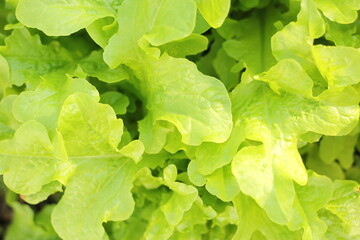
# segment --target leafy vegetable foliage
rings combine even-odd
[[[360,198],[359,189],[360,173],[359,140],[360,22],[358,1],[288,0],[113,0],[35,0],[8,1],[1,5],[0,18],[5,30],[0,30],[0,173],[7,188],[7,202],[14,212],[13,219],[4,239],[68,240],[175,239],[360,239]],[[46,205],[39,211],[33,211],[29,205],[18,202],[16,193],[25,203]],[[55,197],[55,201],[50,204],[45,203]]]

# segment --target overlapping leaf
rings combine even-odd
[[[1,78],[0,85],[0,91],[1,95],[3,95],[6,88],[10,86],[10,73],[8,64],[5,58],[0,55],[0,80]]]
[[[247,72],[253,75],[267,70],[276,63],[271,51],[271,42],[270,40],[272,36],[276,31],[273,23],[278,19],[279,13],[277,9],[267,8],[265,10],[259,11],[255,11],[250,18],[247,18],[238,22],[233,20],[229,20],[219,29],[219,33],[228,41],[224,42],[223,47],[227,54],[238,61],[239,61],[238,69],[246,68]],[[258,49],[255,55],[252,49],[254,48]]]
[[[115,15],[116,13],[110,3],[115,3],[119,1],[83,0],[53,0],[49,1],[41,0],[37,1],[21,0],[18,3],[16,11],[16,15],[20,22],[29,27],[36,28],[51,36],[57,36],[68,35],[88,26],[96,20],[102,18]]]
[[[149,58],[143,64],[142,71],[136,71],[139,81],[134,84],[139,84],[139,89],[146,98],[146,107],[150,113],[140,123],[139,127],[140,135],[140,140],[144,142],[145,146],[149,152],[158,152],[165,143],[169,126],[163,123],[164,121],[173,123],[181,134],[183,142],[190,145],[199,145],[202,141],[223,142],[228,138],[231,128],[230,102],[225,89],[218,80],[201,74],[192,63],[184,59],[176,59],[165,55],[158,59]]]
[[[240,1],[218,0],[108,0],[104,1],[72,0],[7,1],[5,10],[0,9],[0,25],[10,24],[0,34],[0,42],[5,39],[5,46],[0,46],[0,171],[7,186],[29,204],[37,204],[55,192],[64,192],[55,207],[45,208],[34,217],[28,207],[14,203],[15,218],[6,238],[59,239],[100,239],[211,239],[357,239],[360,233],[357,219],[359,194],[358,183],[347,181],[334,181],[305,169],[300,152],[304,157],[306,167],[332,177],[358,179],[359,159],[353,156],[359,134],[354,130],[359,118],[359,33],[358,2],[349,0],[335,1],[312,0],[292,1],[282,0]]]
[[[43,45],[40,40],[39,36],[35,35],[31,35],[27,29],[23,28],[24,29],[15,29],[9,37],[5,41],[7,46],[0,46],[0,54],[5,57],[9,65],[10,71],[10,83],[20,86],[25,83],[30,88],[36,87],[41,81],[40,76],[45,76],[56,72],[65,73],[70,73],[74,67],[72,64],[72,58],[68,51],[60,46],[56,41],[48,45]]]
[[[339,0],[341,1],[332,0],[326,1],[328,0],[314,0],[314,1],[319,8],[323,12],[326,17],[333,21],[340,22],[338,23],[344,24],[348,24],[354,22],[357,18],[357,12],[360,8],[360,4],[358,1],[354,0]]]
[[[34,194],[41,191],[43,186],[56,180],[63,183],[67,180],[67,175],[72,169],[71,165],[67,160],[67,156],[62,146],[62,139],[61,135],[57,133],[51,141],[49,137],[46,128],[41,124],[33,120],[30,120],[19,127],[15,133],[13,139],[4,140],[0,142],[0,168],[3,175],[4,173],[4,180],[7,185],[12,191],[25,195]],[[62,168],[64,172],[59,172]]]
[[[68,76],[61,75],[46,78],[38,86],[35,90],[22,92],[15,100],[12,109],[12,111],[16,119],[21,122],[25,122],[29,120],[37,120],[46,126],[49,130],[53,132],[57,126],[58,117],[65,99],[72,94],[79,92],[85,93],[90,95],[97,99],[99,99],[98,93],[94,86],[93,86],[83,79],[74,79]]]
[[[79,64],[82,69],[88,76],[97,77],[98,79],[107,83],[113,83],[121,81],[129,78],[128,74],[126,70],[123,66],[120,66],[114,69],[110,69],[103,60],[103,53],[100,51],[93,51],[89,56],[81,60]]]
[[[345,239],[354,239],[359,238],[360,234],[359,229],[359,221],[358,214],[360,203],[359,184],[355,182],[351,181],[334,181],[334,194],[331,200],[324,208],[319,214],[322,220],[324,220],[328,226],[328,229],[325,236],[328,238]]]
[[[32,194],[45,192],[51,194],[47,186],[56,179],[67,186],[64,196],[55,209],[53,215],[53,224],[60,236],[65,239],[72,239],[76,236],[83,235],[85,239],[101,239],[104,233],[101,223],[108,220],[119,220],[128,218],[131,214],[134,205],[130,192],[132,184],[132,177],[136,168],[133,160],[124,156],[117,149],[122,133],[122,120],[117,120],[111,107],[97,103],[95,97],[78,93],[67,98],[58,117],[58,131],[51,142],[45,127],[40,123],[30,120],[17,129],[14,138],[0,142],[1,150],[1,168],[8,186],[14,191],[28,196],[29,200],[33,198]],[[99,203],[95,203],[90,196],[97,193],[102,198],[95,197]],[[104,208],[88,208],[93,204],[99,204]],[[85,211],[89,214],[86,218],[81,217]],[[82,226],[88,226],[89,230],[84,231]],[[79,189],[80,184],[88,187]],[[64,211],[69,213],[63,215]]]
[[[118,17],[119,31],[110,39],[109,44],[105,49],[104,58],[107,64],[111,67],[115,67],[122,63],[128,63],[135,60],[139,60],[139,43],[145,40],[151,44],[157,46],[189,36],[195,27],[196,13],[196,6],[193,0],[179,0],[161,1],[163,0],[148,1],[144,0],[136,1],[126,0],[120,7],[118,11]]]
[[[218,168],[228,163],[234,158],[232,162],[232,171],[238,181],[241,191],[253,197],[267,212],[272,220],[283,224],[289,220],[295,195],[292,180],[304,185],[307,181],[307,174],[304,167],[297,149],[297,139],[303,134],[309,131],[331,135],[346,134],[354,127],[358,119],[357,97],[348,102],[348,106],[344,106],[345,98],[338,102],[328,98],[326,92],[318,97],[311,97],[311,80],[295,61],[283,60],[258,78],[269,83],[264,83],[257,81],[241,84],[232,92],[233,112],[235,123],[235,133],[222,147],[214,144],[204,144],[198,148],[195,163],[199,172],[204,175],[208,175]],[[287,81],[283,81],[289,73],[298,77],[305,76],[299,83],[306,82],[310,83],[296,87],[296,83],[289,86]],[[235,156],[236,151],[245,138],[257,142],[257,144],[243,147]],[[273,79],[277,79],[277,95],[270,87],[274,84]],[[349,95],[357,94],[350,89],[344,89]]]
[[[211,27],[217,28],[221,26],[225,19],[228,14],[230,6],[230,0],[196,0],[199,10]]]
[[[101,225],[103,221],[114,220],[123,220],[128,218],[133,211],[134,203],[130,192],[132,185],[132,180],[136,167],[134,161],[117,152],[117,147],[120,141],[122,133],[122,121],[117,119],[114,112],[109,106],[100,104],[87,95],[83,94],[77,94],[71,96],[66,100],[59,116],[59,130],[63,137],[66,150],[76,168],[74,173],[68,183],[63,197],[54,210],[52,220],[54,227],[61,237],[65,239],[102,239],[104,231]],[[68,212],[64,218],[63,211]],[[83,186],[80,190],[77,186]],[[94,205],[99,207],[93,209]]]

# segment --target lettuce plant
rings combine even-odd
[[[6,186],[6,202],[13,210],[12,222],[6,229],[5,240],[29,239],[42,240],[190,239],[279,240],[360,239],[360,146],[358,138],[360,63],[360,0],[62,0],[7,0],[0,3],[0,173]]]

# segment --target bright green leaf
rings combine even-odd
[[[126,63],[135,59],[139,58],[138,54],[139,48],[138,42],[140,39],[148,41],[151,44],[157,46],[189,36],[194,28],[196,15],[196,7],[193,0],[166,0],[168,1],[158,0],[151,1],[143,0],[135,1],[129,0],[125,0],[118,11],[118,15],[119,31],[110,39],[109,44],[105,49],[104,56],[105,62],[112,68],[117,67],[119,64]]]
[[[71,72],[75,67],[71,64],[73,60],[68,51],[61,47],[58,42],[53,42],[48,45],[44,45],[42,44],[38,35],[31,35],[27,29],[23,28],[24,29],[15,29],[10,36],[5,39],[6,46],[0,46],[0,54],[2,54],[8,62],[10,70],[10,79],[11,83],[20,86],[26,82],[28,88],[35,88],[41,81],[41,76],[46,76],[53,73],[64,73]]]
[[[303,225],[304,231],[301,239],[319,239],[323,236],[326,231],[326,224],[319,218],[317,214],[318,210],[324,207],[328,203],[332,196],[333,192],[333,186],[331,180],[327,177],[318,175],[311,172],[309,174],[309,180],[306,186],[301,186],[295,185],[296,193],[299,201],[297,209],[293,212],[296,212],[295,216],[293,220],[295,226],[299,225],[299,216],[303,217],[301,223]]]
[[[39,29],[48,35],[53,36],[60,36],[69,35],[83,28],[85,28],[95,21],[95,20],[110,16],[114,16],[115,14],[114,10],[109,5],[109,1],[95,0],[40,0],[36,1],[26,0],[19,0],[16,10],[16,16],[19,20],[22,23],[26,26]]]
[[[313,79],[315,88],[313,90],[314,94],[318,94],[327,88],[327,84],[319,72],[314,62],[312,50],[312,46],[314,39],[319,38],[325,33],[325,23],[320,13],[317,9],[312,0],[301,1],[301,9],[297,17],[297,22],[291,22],[280,31],[273,35],[271,39],[271,45],[273,54],[277,60],[291,58],[299,62],[307,73]]]
[[[0,167],[1,171],[4,175],[4,181],[9,188],[15,192],[25,195],[34,194],[40,191],[43,186],[55,180],[59,180],[60,182],[64,183],[72,169],[71,165],[67,162],[66,152],[63,152],[61,135],[57,134],[52,141],[49,138],[47,131],[43,125],[35,121],[31,120],[20,126],[12,139],[4,140],[0,142]],[[58,171],[63,169],[63,173]]]
[[[210,175],[206,177],[207,181],[206,185],[206,189],[212,194],[224,201],[230,201],[234,199],[239,192],[240,190],[237,183],[236,179],[231,171],[231,165],[227,165],[223,167],[218,169]]]
[[[57,192],[61,192],[63,191],[61,183],[57,181],[53,181],[43,186],[40,191],[34,194],[26,195],[21,196],[22,199],[31,204],[39,204],[39,203],[44,201],[45,200],[51,195]]]
[[[142,95],[146,97],[146,107],[150,113],[139,123],[140,139],[144,144],[147,152],[158,152],[165,143],[168,126],[161,123],[165,121],[174,125],[182,135],[182,142],[191,145],[199,145],[202,141],[220,142],[224,142],[229,136],[231,129],[231,124],[230,105],[226,91],[221,82],[216,79],[203,75],[197,70],[195,65],[184,59],[177,59],[164,55],[158,60],[149,58],[144,64],[144,72],[135,72],[140,82],[140,90]],[[157,137],[159,142],[153,141]]]
[[[114,69],[110,69],[103,60],[102,51],[93,51],[89,56],[81,60],[79,63],[80,66],[83,70],[88,76],[96,77],[100,80],[107,83],[113,83],[121,81],[129,78],[127,71],[124,66],[121,65]]]
[[[358,140],[358,136],[356,135],[354,136],[344,136],[332,137],[328,136],[324,137],[320,143],[319,155],[322,161],[329,164],[337,159],[339,160],[342,167],[348,170],[353,164],[354,160],[354,156],[355,146]]]
[[[199,10],[204,18],[208,22],[211,27],[216,28],[220,27],[224,21],[228,14],[230,6],[230,0],[194,0],[197,2]]]
[[[240,193],[237,198],[233,201],[239,218],[238,226],[240,226],[235,234],[234,239],[239,239],[248,240],[252,239],[253,234],[257,231],[259,231],[268,239],[277,239],[281,240],[296,239],[301,239],[299,232],[292,232],[285,226],[279,225],[269,220],[268,216],[266,214],[262,208],[258,206],[254,200],[247,196]]]
[[[358,77],[356,77],[360,75],[360,50],[354,48],[348,47],[334,47],[318,45],[313,47],[313,55],[317,66],[322,75],[326,78],[330,87],[340,87],[355,84],[360,81]]]
[[[360,8],[360,2],[356,0],[314,0],[319,9],[323,12],[326,17],[333,21],[335,21],[342,24],[348,24],[354,22],[357,18],[357,12]]]
[[[255,79],[258,79],[269,83],[269,85],[274,92],[281,94],[281,89],[297,94],[299,94],[307,97],[311,97],[312,95],[313,81],[306,73],[302,68],[301,65],[294,60],[290,59],[285,59],[280,61],[273,67],[265,73],[259,76],[254,76]],[[293,77],[296,76],[296,78]],[[301,79],[301,81],[298,80]]]
[[[360,47],[360,36],[357,32],[357,22],[355,22],[351,24],[340,24],[329,20],[327,21],[326,22],[326,33],[325,35],[326,39],[330,40],[334,42],[336,46],[344,46],[353,47],[357,48]]]
[[[107,45],[110,38],[117,32],[118,28],[118,27],[117,23],[113,17],[105,17],[107,18],[102,18],[95,21],[87,27],[86,26],[86,30],[94,41],[101,47],[103,48]]]
[[[125,95],[121,93],[113,91],[108,91],[110,92],[106,92],[100,96],[100,102],[103,103],[108,104],[114,108],[115,113],[121,115],[126,113],[127,112],[127,108],[130,102],[128,97]]]
[[[137,140],[134,140],[122,148],[119,152],[125,156],[126,156],[132,159],[137,163],[141,160],[142,155],[144,152],[144,147],[141,141]]]
[[[207,49],[208,45],[208,40],[205,36],[198,34],[191,34],[191,35],[185,38],[162,45],[160,48],[162,51],[167,52],[170,56],[177,57],[185,57],[188,55],[194,55],[198,53],[202,52]]]
[[[267,70],[276,63],[271,51],[271,37],[276,31],[274,24],[279,13],[278,10],[269,8],[268,9],[253,12],[251,18],[247,18],[235,24],[230,21],[227,25],[226,30],[234,34],[227,33],[229,39],[223,43],[223,47],[227,54],[238,61],[252,75],[260,73]],[[260,49],[254,53],[253,48]]]
[[[360,236],[360,220],[358,216],[360,209],[360,203],[359,184],[356,182],[347,180],[343,181],[339,180],[334,182],[334,188],[335,186],[334,194],[330,202],[326,205],[325,209],[338,217],[339,221],[338,224],[341,224],[347,234],[354,237],[354,240]]]
[[[3,97],[5,89],[11,85],[10,82],[10,73],[9,66],[6,60],[3,56],[0,55],[0,100],[2,95]]]
[[[74,79],[68,76],[62,75],[57,76],[50,76],[44,79],[35,90],[22,92],[15,100],[13,106],[13,113],[16,119],[21,122],[25,122],[31,120],[35,120],[40,122],[43,124],[53,133],[57,125],[58,116],[65,100],[71,94],[79,92],[85,93],[90,95],[95,99],[99,99],[98,93],[94,86],[93,86],[83,79]]]
[[[132,182],[136,167],[134,161],[125,157],[118,152],[117,147],[120,141],[123,130],[122,120],[117,119],[113,110],[110,106],[98,103],[90,96],[81,93],[69,96],[63,106],[59,118],[58,128],[64,139],[65,146],[71,160],[76,166],[74,174],[67,183],[64,195],[52,213],[52,222],[57,233],[66,240],[75,239],[102,239],[104,232],[101,222],[125,220],[130,217],[134,208],[134,201],[131,194]],[[85,186],[80,188],[77,186]]]

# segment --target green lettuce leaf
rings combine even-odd
[[[114,17],[108,17],[104,18],[98,19],[91,24],[87,27],[86,26],[86,30],[90,36],[97,44],[103,48],[108,44],[109,40],[118,30],[118,26],[117,22]]]
[[[280,31],[273,35],[271,41],[271,45],[274,57],[279,61],[283,59],[290,58],[299,62],[303,68],[312,79],[314,82],[314,88],[313,90],[315,95],[319,94],[327,88],[327,82],[321,75],[317,67],[314,63],[313,54],[313,44],[314,40],[324,35],[325,31],[325,23],[321,15],[312,0],[301,1],[301,9],[297,16],[297,21],[288,24]]]
[[[287,224],[289,226],[280,225],[275,222],[269,220],[272,218],[251,198],[242,194],[235,198],[234,203],[239,216],[239,225],[246,225],[246,227],[239,228],[235,236],[236,239],[256,239],[257,234],[256,231],[258,231],[267,239],[279,238],[282,239],[304,239],[308,240],[313,239],[321,239],[325,233],[327,228],[326,224],[317,215],[317,211],[322,208],[328,203],[332,196],[333,188],[331,181],[327,178],[310,172],[308,184],[304,186],[295,185],[295,193],[296,195],[294,203],[288,210],[292,212],[293,215]],[[255,221],[249,221],[250,213]],[[247,211],[250,206],[253,211]],[[301,227],[304,231],[298,231]]]
[[[302,239],[306,240],[329,239],[360,239],[359,206],[359,182],[332,179],[360,179],[359,137],[360,67],[360,24],[358,0],[117,0],[7,0],[0,3],[0,137],[0,200],[6,191],[7,204],[14,208],[14,217],[5,240],[29,239],[100,240],[162,240]]]
[[[123,65],[121,65],[114,69],[110,69],[103,60],[103,55],[102,51],[93,51],[89,56],[83,59],[79,62],[79,64],[82,69],[88,76],[95,77],[104,82],[109,83],[113,83],[121,81],[129,78],[127,71]]]
[[[0,141],[3,140],[7,139],[12,137],[15,131],[15,129],[17,129],[20,124],[14,117],[11,111],[16,95],[11,95],[4,98],[0,101]]]
[[[328,231],[327,236],[331,237],[333,236],[339,239],[342,237],[347,236],[346,240],[347,239],[356,239],[360,237],[360,221],[358,215],[360,208],[360,204],[359,183],[353,181],[345,180],[343,181],[339,180],[334,182],[334,192],[333,196],[331,200],[324,208],[325,211],[322,211],[320,216],[330,225]]]
[[[215,58],[212,62],[215,71],[220,80],[224,83],[225,86],[228,91],[232,90],[239,82],[240,80],[240,73],[231,71],[231,67],[235,65],[237,63],[234,59],[227,55],[226,51],[222,48],[218,50]]]
[[[188,211],[186,211],[182,219],[178,225],[176,226],[176,230],[174,234],[173,233],[172,238],[177,239],[181,239],[181,237],[184,237],[190,234],[192,234],[196,236],[201,239],[202,232],[199,232],[201,233],[195,231],[197,227],[203,226],[204,228],[206,224],[207,224],[209,220],[211,220],[215,218],[217,214],[215,210],[212,207],[204,205],[202,200],[198,197],[192,206]]]
[[[207,75],[212,76],[217,76],[217,74],[214,67],[213,62],[216,57],[217,53],[221,48],[222,47],[223,39],[215,33],[214,37],[211,36],[208,50],[204,56],[200,58],[195,60],[198,70],[199,68],[199,71]],[[233,60],[232,57],[231,60]]]
[[[360,50],[354,48],[348,47],[340,47],[342,46],[335,47],[318,45],[313,47],[313,55],[317,66],[319,70],[324,77],[328,81],[329,87],[339,87],[356,84],[360,81],[360,80],[356,77],[360,75]]]
[[[121,115],[126,113],[127,112],[127,108],[129,105],[129,98],[125,95],[121,93],[113,91],[109,91],[100,95],[100,102],[103,103],[108,104],[114,108],[115,113]]]
[[[166,220],[164,213],[157,209],[157,210],[153,212],[149,221],[149,223],[146,230],[144,234],[145,239],[153,240],[154,239],[166,240],[167,239],[172,235],[174,230],[174,226],[173,226],[168,222]]]
[[[337,163],[336,162],[326,163],[320,158],[319,153],[319,148],[318,144],[313,143],[315,144],[310,144],[305,147],[306,149],[304,153],[303,151],[303,155],[306,151],[306,157],[304,158],[306,167],[310,169],[319,174],[324,175],[334,180],[337,179],[344,179],[345,175],[341,166]],[[330,155],[331,154],[332,150],[329,150]],[[304,151],[304,149],[301,150]]]
[[[21,198],[28,203],[33,204],[38,204],[44,201],[50,196],[58,192],[62,192],[63,190],[62,185],[58,180],[57,182],[56,180],[44,185],[43,185],[40,191],[36,193],[27,195],[21,195]]]
[[[234,199],[238,194],[240,191],[237,181],[233,174],[231,169],[231,165],[227,165],[223,167],[216,170],[211,174],[206,177],[207,182],[206,183],[206,189],[212,194],[224,201],[230,201]]]
[[[16,16],[25,26],[39,29],[50,36],[60,36],[69,35],[79,30],[88,26],[96,20],[106,17],[111,16],[115,17],[116,12],[110,4],[110,2],[115,2],[117,1],[85,0],[41,0],[37,1],[25,0],[19,0],[16,10]]]
[[[5,139],[10,138],[13,136],[14,132],[14,130],[4,124],[5,123],[0,122],[0,141]]]
[[[5,91],[8,86],[9,88],[11,84],[10,81],[10,72],[8,64],[6,60],[3,56],[0,55],[0,100],[4,94]]]
[[[11,137],[13,132],[18,128],[21,124],[14,116],[12,111],[14,102],[17,98],[17,95],[9,95],[1,100],[0,103],[0,122],[2,125],[2,133],[5,135],[2,135],[4,139],[8,138],[3,136],[7,135]]]
[[[341,136],[337,137],[325,136],[320,143],[319,154],[320,157],[323,162],[328,164],[334,162],[337,158],[344,169],[350,169],[354,162],[354,156],[355,146],[358,140],[358,135],[352,136],[348,135],[346,136]]]
[[[60,182],[65,183],[72,168],[71,164],[68,162],[66,153],[62,147],[63,141],[61,135],[57,133],[51,142],[46,128],[38,122],[31,120],[26,122],[17,129],[12,139],[4,140],[0,142],[0,170],[4,177],[4,181],[9,188],[13,191],[25,195],[34,194],[40,191],[43,186],[56,180]]]
[[[289,92],[283,92],[279,95],[266,91],[260,83],[252,82],[247,85],[239,86],[233,93],[233,97],[242,96],[243,101],[236,99],[234,108],[242,112],[245,106],[252,106],[246,103],[245,97],[247,94],[257,107],[255,109],[249,108],[244,112],[245,116],[240,114],[235,123],[238,121],[239,126],[245,126],[246,138],[256,141],[260,141],[264,145],[244,147],[237,154],[232,164],[233,168],[233,172],[237,178],[241,190],[248,194],[250,190],[254,195],[250,194],[256,198],[255,195],[261,195],[260,187],[254,188],[254,183],[260,181],[259,186],[267,186],[272,188],[269,180],[273,174],[286,178],[290,178],[302,185],[306,183],[307,175],[304,168],[299,154],[297,150],[297,136],[308,131],[316,132],[322,134],[333,135],[346,134],[354,127],[357,121],[358,111],[357,105],[350,105],[346,107],[330,105],[325,101],[320,98],[304,98]],[[267,116],[266,120],[253,116],[263,111],[267,111],[269,104],[275,104],[271,106],[272,112],[262,113],[261,116]],[[275,110],[277,106],[281,106],[280,102],[277,103],[277,98],[282,102],[287,104],[277,113]],[[283,204],[291,198],[287,196],[286,199],[278,201]],[[334,125],[334,112],[339,114]],[[259,159],[258,164],[251,164],[255,159]],[[256,177],[262,171],[262,178]],[[242,185],[246,185],[247,190],[243,189]],[[253,95],[249,87],[252,85]],[[277,182],[273,186],[280,186]],[[262,101],[256,96],[264,99]],[[257,91],[261,91],[260,95]],[[254,180],[249,181],[250,178]]]
[[[161,50],[167,53],[171,56],[181,58],[179,57],[184,57],[188,55],[194,55],[198,53],[202,52],[207,49],[208,45],[208,40],[205,36],[198,34],[191,34],[191,35],[182,39],[175,41],[167,43],[161,46],[160,47]]]
[[[219,142],[224,142],[229,136],[231,129],[230,103],[226,91],[221,82],[214,78],[209,77],[202,74],[197,70],[195,65],[184,59],[177,59],[164,55],[159,60],[149,57],[143,64],[142,72],[138,70],[134,73],[137,75],[138,81],[134,84],[138,84],[142,95],[146,97],[146,107],[148,111],[148,115],[142,120],[139,123],[140,140],[144,143],[147,152],[159,152],[166,142],[166,135],[170,127],[167,123],[174,124],[182,136],[182,142],[191,145],[198,145],[204,141]]]
[[[356,25],[359,20],[351,24],[341,24],[327,20],[326,23],[326,39],[330,40],[335,43],[336,46],[345,46],[358,48],[360,45],[360,36],[357,30],[360,28]]]
[[[98,103],[90,96],[79,93],[67,98],[59,115],[58,128],[63,137],[66,149],[71,161],[75,166],[74,173],[67,183],[65,192],[61,200],[57,205],[52,214],[52,223],[59,236],[65,239],[101,239],[105,233],[101,222],[126,220],[132,214],[134,207],[134,201],[131,194],[132,181],[136,168],[134,161],[125,157],[117,151],[117,147],[121,139],[123,125],[121,119],[116,119],[114,111],[110,106]],[[85,186],[80,188],[77,186]]]
[[[298,199],[298,201],[295,200],[294,213],[294,217],[289,225],[292,228],[298,229],[296,228],[303,225],[302,239],[321,239],[326,231],[327,227],[325,223],[318,216],[317,212],[327,204],[331,198],[333,193],[334,189],[333,185],[330,179],[324,176],[318,175],[312,172],[309,172],[309,180],[307,185],[303,186],[295,185],[296,194]],[[299,219],[301,219],[301,224],[299,220]]]
[[[317,6],[323,13],[326,17],[333,21],[335,21],[342,24],[348,24],[353,22],[357,19],[358,15],[356,11],[360,9],[360,4],[358,1],[354,0],[339,0],[341,1],[333,0],[314,0]]]
[[[254,11],[250,17],[238,22],[234,22],[230,20],[223,25],[219,30],[220,34],[227,39],[224,43],[223,47],[227,54],[238,61],[239,61],[238,65],[242,65],[243,68],[246,68],[247,72],[253,75],[267,70],[276,63],[271,51],[271,37],[276,32],[276,28],[274,26],[274,22],[278,19],[279,13],[277,9],[268,8],[258,11]],[[253,48],[260,49],[254,53]]]
[[[10,36],[5,39],[6,46],[0,46],[0,53],[8,62],[10,70],[10,83],[19,86],[25,83],[29,89],[34,89],[41,81],[41,76],[46,76],[55,73],[70,73],[74,69],[73,60],[68,51],[60,46],[58,42],[53,42],[48,45],[44,45],[42,44],[38,35],[31,35],[26,28],[15,29]]]
[[[218,168],[231,162],[241,143],[247,138],[254,141],[269,142],[269,147],[275,149],[279,156],[293,152],[293,157],[286,159],[299,167],[294,169],[293,175],[297,171],[303,172],[300,182],[306,183],[305,170],[302,166],[302,162],[297,151],[297,138],[308,131],[331,135],[342,135],[348,133],[356,124],[358,113],[358,97],[352,88],[341,89],[345,97],[338,100],[335,94],[331,96],[332,90],[326,91],[318,97],[308,96],[312,93],[311,80],[297,62],[292,60],[283,60],[276,65],[267,72],[257,76],[259,80],[270,83],[269,85],[256,81],[241,84],[230,94],[233,105],[234,128],[231,136],[225,143],[220,145],[207,143],[200,146],[196,151],[196,163],[199,172],[204,175],[208,175]],[[288,79],[295,75],[303,78],[297,82],[302,85],[296,88],[288,84]],[[333,112],[339,114],[337,119],[333,118]],[[278,95],[272,90],[271,86],[279,91]],[[353,96],[353,99],[347,99],[347,95]],[[282,149],[286,152],[279,154]],[[267,110],[271,108],[271,113]],[[285,164],[285,160],[280,163]],[[282,147],[278,149],[277,145]]]
[[[176,126],[182,136],[182,141],[187,144],[198,145],[204,141],[222,142],[226,140],[231,129],[230,122],[229,103],[225,92],[218,81],[204,76],[188,61],[181,59],[174,59],[165,54],[158,59],[158,54],[153,55],[158,50],[153,48],[146,48],[140,49],[139,43],[145,40],[156,46],[188,36],[194,28],[195,20],[195,7],[192,1],[175,1],[166,3],[155,1],[148,5],[144,2],[130,2],[125,1],[119,10],[118,20],[119,24],[119,32],[110,39],[109,45],[105,48],[104,59],[111,67],[115,67],[122,63],[127,64],[133,71],[137,79],[131,81],[146,100],[146,107],[149,113],[139,124],[140,139],[144,144],[147,152],[152,153],[159,152],[166,142],[166,135],[171,129],[170,123]],[[179,12],[183,8],[187,15],[182,14],[180,22],[176,16],[168,14],[174,11]],[[128,33],[125,31],[130,31],[129,24],[138,26],[139,22],[143,22],[142,27]],[[207,105],[212,98],[216,98],[212,106]],[[188,98],[183,95],[183,89],[187,90]],[[207,96],[200,96],[201,92],[206,92]],[[157,25],[157,22],[170,25]],[[142,13],[136,9],[142,9]],[[198,102],[194,106],[193,102]]]
[[[211,27],[216,28],[220,27],[223,23],[228,14],[230,6],[230,0],[194,0],[197,2],[197,6],[200,12],[204,18],[209,24]]]
[[[97,103],[97,98],[82,93],[78,93],[68,97],[62,107],[58,121],[58,130],[51,143],[47,131],[43,125],[33,120],[24,123],[15,133],[14,138],[0,142],[1,162],[0,168],[4,175],[4,179],[7,185],[16,192],[27,196],[23,199],[28,199],[32,202],[37,202],[52,193],[54,189],[58,189],[58,184],[51,185],[56,180],[67,186],[64,195],[54,210],[52,218],[53,224],[59,235],[65,239],[72,239],[76,236],[82,235],[84,239],[101,239],[104,235],[104,231],[101,225],[103,221],[114,220],[122,220],[127,218],[131,215],[134,203],[130,191],[132,187],[132,179],[136,169],[135,162],[121,154],[117,147],[120,141],[122,133],[122,121],[117,119],[114,112],[110,106]],[[91,212],[87,207],[93,204],[99,204],[103,208],[93,208]],[[87,196],[98,194],[97,203]],[[89,226],[89,231],[83,232],[82,226]],[[85,185],[89,187],[78,189],[78,185]],[[82,218],[84,211],[88,214],[87,218]],[[103,186],[99,190],[98,186]]]
[[[117,19],[119,24],[119,31],[109,40],[109,44],[105,47],[104,58],[105,62],[112,68],[116,67],[120,64],[135,60],[139,60],[138,52],[140,42],[146,41],[153,45],[158,46],[172,41],[181,39],[190,35],[194,29],[196,16],[196,6],[193,0],[170,0],[166,1],[158,0],[151,1],[141,0],[137,1],[125,0],[118,10],[118,15]]]
[[[154,177],[148,168],[144,168],[139,171],[136,176],[137,179],[135,183],[138,186],[143,186],[147,189],[152,190],[153,197],[146,196],[144,197],[156,205],[151,210],[152,213],[147,215],[146,221],[148,222],[143,236],[147,239],[168,239],[173,235],[179,234],[178,231],[183,233],[192,231],[194,225],[206,223],[206,220],[214,217],[214,211],[210,208],[206,208],[198,196],[198,192],[195,187],[177,181],[177,167],[172,164],[163,169],[163,177]],[[136,204],[143,209],[142,211],[146,212],[145,208],[150,208],[151,204]],[[160,187],[162,185],[167,186],[171,191],[163,191],[164,189]],[[193,219],[194,214],[197,214],[198,220]],[[146,194],[146,191],[141,191],[142,195]]]
[[[251,198],[243,194],[239,194],[233,201],[239,218],[238,225],[243,227],[238,229],[233,239],[241,239],[248,240],[253,239],[254,235],[261,233],[264,237],[263,239],[281,239],[285,240],[292,239],[301,239],[301,236],[299,232],[292,232],[285,226],[280,225],[270,221],[268,217],[262,208],[258,206],[256,202]]]
[[[10,204],[14,211],[14,218],[11,224],[8,228],[5,235],[4,239],[7,240],[21,239],[38,240],[60,240],[56,233],[43,228],[43,226],[38,223],[34,221],[34,213],[32,209],[28,205],[22,204],[15,202]]]
[[[347,102],[347,106],[343,105],[344,100],[328,99],[326,92],[318,97],[311,96],[311,80],[296,61],[283,60],[268,71],[258,76],[262,82],[254,80],[248,83],[242,83],[230,94],[233,105],[234,128],[233,134],[222,146],[208,143],[201,145],[196,151],[196,155],[191,164],[195,164],[198,172],[206,177],[220,167],[231,162],[232,171],[242,192],[253,197],[269,216],[271,220],[281,224],[285,224],[290,221],[293,215],[293,207],[295,196],[294,181],[301,185],[305,185],[308,177],[297,147],[299,137],[309,131],[321,134],[334,135],[347,134],[356,125],[358,118],[358,102],[357,97]],[[303,77],[300,81],[306,82],[302,87],[294,88],[285,81],[289,75]],[[278,94],[270,88],[277,78]],[[353,89],[345,89],[347,94],[354,95]],[[220,177],[216,180],[225,188],[226,186]],[[244,139],[252,140],[247,144],[244,143]],[[218,197],[222,198],[221,192],[217,192]]]
[[[169,199],[165,204],[161,206],[161,210],[164,214],[167,220],[170,224],[175,225],[179,224],[179,223],[183,217],[184,212],[189,210],[196,199],[198,195],[197,189],[192,186],[188,186],[182,183],[175,182],[177,175],[177,170],[175,165],[170,165],[164,169],[164,180],[166,184],[173,192]]]
[[[79,92],[91,95],[96,99],[99,99],[98,93],[94,86],[93,86],[83,79],[74,79],[68,76],[62,75],[50,76],[44,79],[35,90],[22,92],[15,100],[12,109],[12,111],[16,119],[20,122],[25,122],[31,120],[35,120],[43,123],[52,134],[57,126],[58,117],[65,99],[72,94]]]

